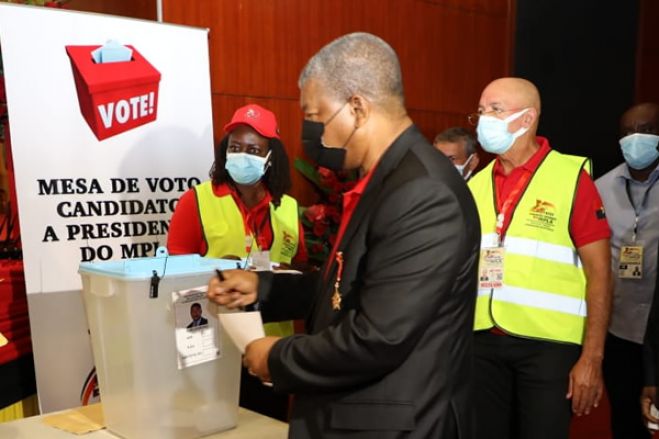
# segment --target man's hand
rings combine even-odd
[[[268,365],[268,359],[272,346],[282,337],[268,336],[253,341],[247,345],[243,359],[243,364],[251,375],[257,376],[262,382],[270,382],[271,380]]]
[[[641,405],[642,411],[643,416],[646,422],[651,423],[659,424],[659,419],[651,415],[651,405],[655,404],[656,398],[656,386],[647,386],[643,387],[640,401]]]
[[[225,306],[230,309],[242,308],[257,301],[258,281],[258,277],[255,273],[241,270],[228,270],[222,272],[224,279],[222,282],[218,277],[213,277],[209,282],[207,296],[209,300],[219,305]]]
[[[578,416],[590,414],[591,409],[598,407],[600,401],[603,393],[604,386],[602,377],[601,360],[585,357],[582,355],[573,367],[569,375],[569,387],[566,399],[572,399],[572,411]]]

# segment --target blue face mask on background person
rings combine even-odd
[[[233,153],[227,152],[225,167],[231,177],[237,184],[250,185],[257,183],[262,178],[265,173],[271,151],[265,157],[261,157],[256,155],[245,153]]]
[[[464,170],[471,160],[475,154],[471,154],[464,163],[460,165],[458,164],[454,164],[455,167],[458,171],[465,181],[468,180],[472,173],[471,169],[465,176],[464,174]]]
[[[516,139],[528,131],[528,128],[521,128],[514,133],[508,132],[508,124],[517,119],[527,112],[528,107],[504,119],[499,119],[493,116],[480,116],[478,121],[477,130],[478,141],[486,152],[499,155],[508,151]]]
[[[659,135],[636,133],[624,137],[619,140],[624,159],[631,168],[638,170],[646,168],[659,158],[659,152],[657,148],[659,144]]]

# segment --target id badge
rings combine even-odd
[[[479,265],[479,289],[493,289],[501,288],[503,284],[504,266],[504,261],[505,251],[503,247],[491,247],[481,249]]]
[[[637,245],[631,246],[621,246],[620,253],[618,271],[618,277],[622,279],[642,279],[643,261],[643,247]]]
[[[253,251],[251,255],[251,264],[255,269],[260,271],[264,270],[266,271],[271,270],[271,263],[269,255],[269,251]]]

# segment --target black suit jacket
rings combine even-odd
[[[202,317],[201,316],[199,325],[196,327],[200,327],[208,324],[208,320],[206,318]],[[187,329],[193,328],[194,326],[194,321],[192,321],[192,322],[188,324]]]
[[[289,434],[293,438],[466,438],[471,438],[470,382],[472,371],[472,337],[480,231],[477,211],[469,190],[450,162],[430,145],[415,127],[411,125],[385,152],[364,191],[339,246],[344,256],[344,270],[340,288],[343,299],[340,311],[333,310],[331,300],[337,265],[331,260],[327,278],[321,273],[300,275],[260,273],[259,298],[264,321],[306,317],[308,334],[284,338],[274,345],[269,358],[269,368],[276,391],[296,393]]]

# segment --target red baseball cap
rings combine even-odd
[[[224,126],[225,133],[229,133],[239,125],[244,124],[249,126],[263,136],[269,138],[275,138],[279,139],[279,131],[274,113],[256,104],[249,104],[236,110],[230,122]]]

